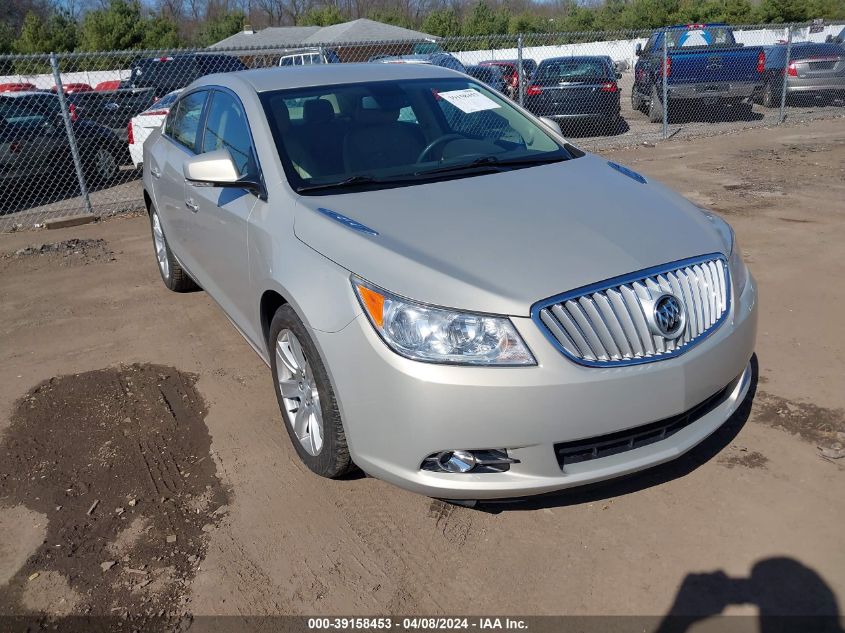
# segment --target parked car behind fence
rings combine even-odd
[[[72,152],[57,96],[48,92],[19,92],[0,95],[0,213],[15,210],[20,203],[33,195],[42,200],[51,201],[75,189],[78,183]],[[119,166],[128,156],[126,147],[112,130],[91,120],[76,116],[71,124],[85,177],[90,186],[110,183],[118,174]]]
[[[502,60],[486,60],[478,63],[482,66],[494,66],[500,68],[503,73],[507,88],[507,94],[513,99],[517,99],[519,92],[519,67],[518,60],[514,59],[504,59]],[[528,84],[537,68],[537,63],[534,59],[523,58],[522,63],[522,77],[523,87]]]
[[[503,71],[500,67],[494,66],[471,65],[466,67],[467,74],[479,80],[501,93],[507,94],[507,83],[505,79]]]
[[[154,100],[176,90],[185,87],[199,77],[213,73],[243,70],[247,68],[239,58],[228,55],[204,53],[189,53],[142,59],[133,64],[129,81],[131,88],[152,88]]]
[[[613,133],[618,129],[620,121],[620,95],[615,71],[611,60],[605,56],[555,57],[541,62],[525,92],[524,103],[531,112],[539,116],[548,117],[560,122],[574,122],[576,132],[583,132],[587,126],[594,128],[598,126],[606,133]]]
[[[803,98],[811,99],[823,104],[829,104],[836,100],[845,98],[845,46],[834,43],[819,43],[801,42],[792,44],[791,49],[785,45],[776,45],[766,49],[766,62],[763,76],[764,84],[759,100],[767,108],[779,107],[785,80],[786,97],[790,102]],[[787,52],[790,58],[787,63]]]
[[[695,107],[732,106],[750,115],[751,100],[762,91],[765,62],[765,50],[761,47],[737,44],[732,28],[723,24],[690,24],[655,30],[644,46],[637,45],[636,54],[639,58],[635,67],[635,80],[631,96],[632,108],[646,111],[652,123],[662,121],[665,106],[670,116]],[[666,104],[664,104],[663,85],[664,72],[667,86]],[[664,62],[664,39],[667,57]]]

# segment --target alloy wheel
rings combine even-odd
[[[111,152],[101,147],[96,154],[96,165],[97,173],[101,181],[106,182],[111,180],[115,175],[118,169],[116,162]]]
[[[324,430],[322,412],[320,404],[320,396],[311,366],[305,356],[300,341],[290,329],[284,329],[279,332],[275,347],[277,379],[287,417],[295,435],[306,452],[313,456],[319,455],[323,445]]]
[[[160,221],[157,213],[153,211],[152,215],[153,235],[157,261],[163,277],[169,278],[169,264],[167,252],[167,247]]]

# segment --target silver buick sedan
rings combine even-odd
[[[159,269],[165,285],[177,293],[203,287],[270,368],[285,427],[301,460],[319,476],[338,477],[355,468],[421,494],[455,500],[521,497],[609,479],[677,458],[710,435],[734,413],[749,389],[756,330],[756,290],[730,227],[723,220],[628,168],[575,148],[555,128],[465,74],[430,65],[329,64],[292,68],[252,70],[204,77],[188,87],[144,146],[144,192]]]

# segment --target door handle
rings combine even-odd
[[[159,169],[155,166],[151,166],[150,168],[150,172],[154,177],[159,178],[161,177],[161,173]]]
[[[187,208],[196,213],[199,209],[199,205],[193,201],[194,200],[190,198],[185,200],[185,204]]]

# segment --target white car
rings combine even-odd
[[[127,127],[127,132],[129,151],[134,167],[139,168],[143,162],[143,144],[153,130],[160,128],[171,107],[182,90],[180,89],[169,93],[157,101],[146,110],[140,113],[131,119]]]

